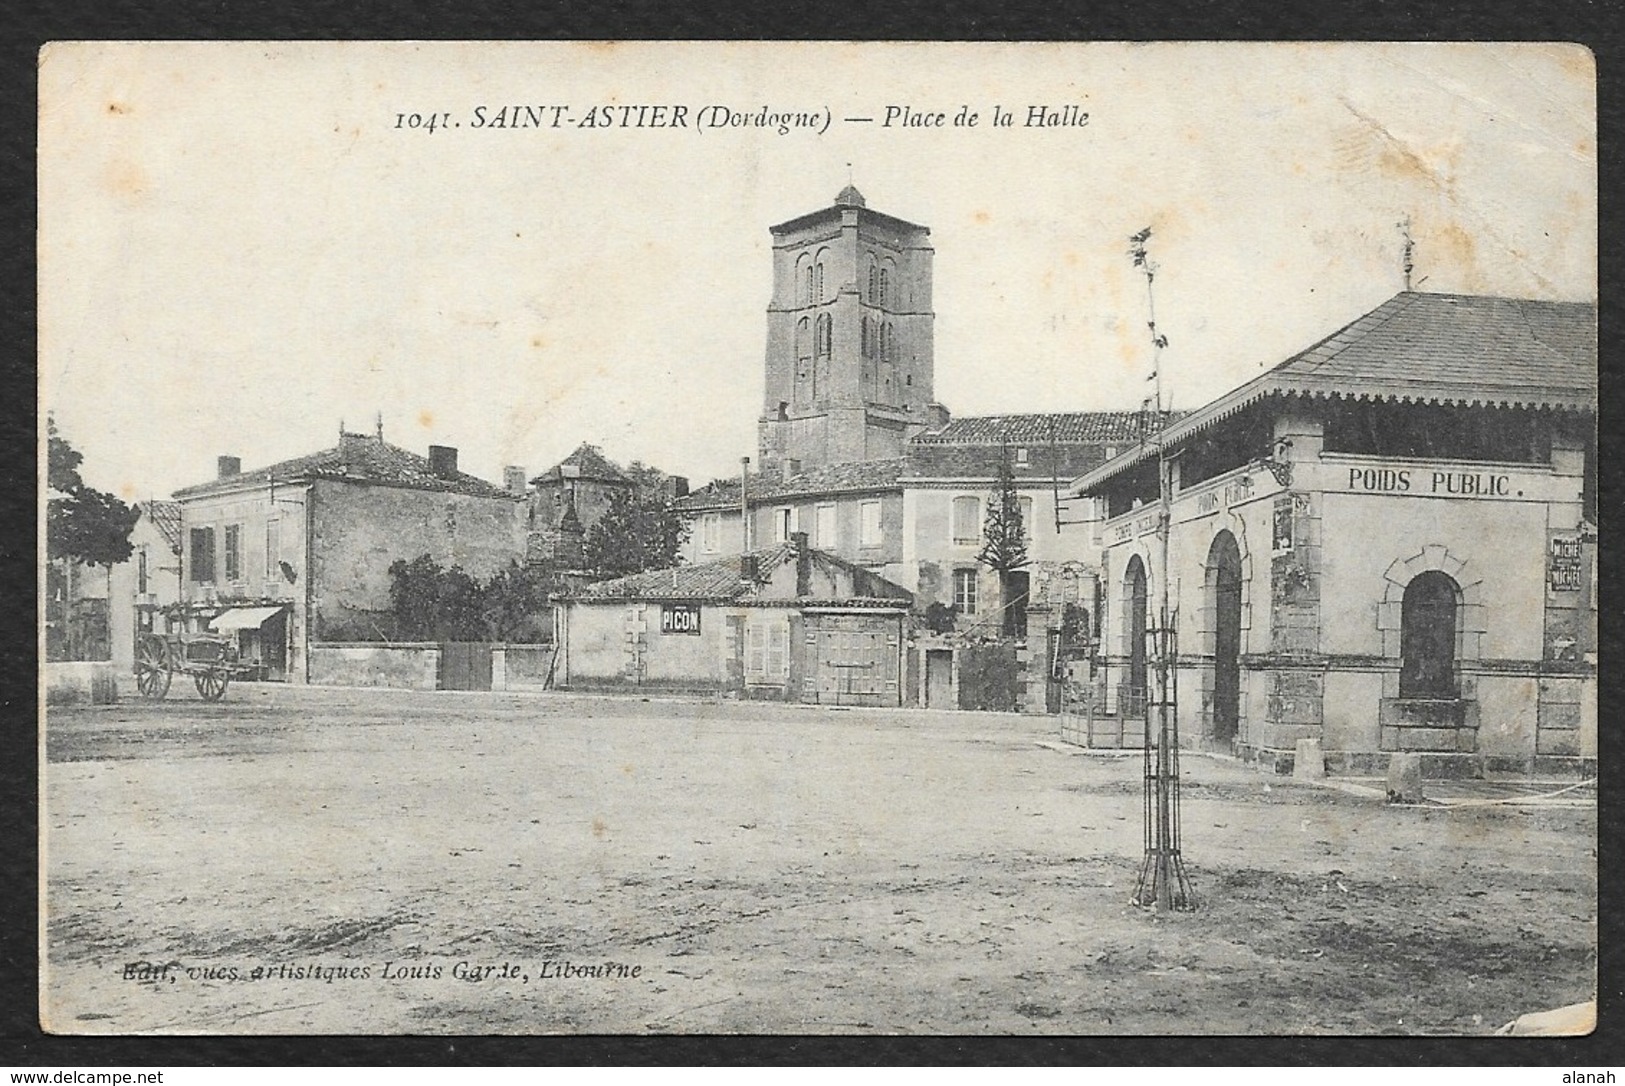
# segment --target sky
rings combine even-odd
[[[247,470],[335,445],[339,428],[371,433],[381,412],[386,439],[422,454],[431,443],[459,447],[461,468],[497,482],[508,464],[538,475],[584,441],[703,483],[756,451],[773,224],[828,206],[850,179],[874,209],[930,227],[935,256],[935,392],[954,414],[1133,409],[1152,391],[1147,283],[1128,257],[1128,236],[1149,225],[1165,402],[1193,409],[1345,325],[1403,288],[1401,222],[1409,220],[1416,290],[1595,301],[1597,245],[1595,65],[1583,47],[1558,45],[1176,44],[1148,45],[73,43],[47,46],[40,63],[39,369],[41,410],[84,455],[85,481],[135,501],[213,478],[216,455],[238,455]],[[588,126],[612,106],[686,107],[683,127]],[[765,110],[816,118],[816,127],[715,126],[715,108],[749,119]],[[543,127],[475,127],[505,105],[542,107]],[[1031,106],[1088,115],[1083,126],[1027,126]],[[901,109],[941,127],[894,123]],[[452,124],[409,127],[413,114]]]

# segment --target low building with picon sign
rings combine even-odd
[[[556,685],[562,688],[727,693],[750,698],[844,705],[896,706],[901,704],[904,624],[912,600],[907,590],[858,565],[810,547],[804,533],[794,533],[788,541],[741,555],[597,582],[561,599],[556,613]]]
[[[1146,648],[1165,583],[1176,637],[1181,741],[1289,767],[1300,740],[1317,739],[1331,771],[1379,772],[1394,752],[1418,752],[1429,774],[1588,768],[1595,759],[1596,307],[1588,304],[1405,292],[1257,378],[1169,425],[1158,440],[1135,447],[1074,481],[1074,492],[1103,499],[1104,713],[1140,716],[1154,673]],[[1162,557],[1161,478],[1170,484],[1165,570]]]

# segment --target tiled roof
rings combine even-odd
[[[157,499],[153,499],[139,503],[138,507],[158,529],[174,552],[179,553],[182,545],[182,517],[181,506],[179,502]]]
[[[771,475],[752,475],[748,481],[748,495],[752,506],[795,498],[898,489],[905,462],[899,458],[828,465],[803,472],[786,479]],[[715,481],[675,501],[675,508],[686,513],[717,509],[737,509],[739,505],[739,479]]]
[[[917,435],[911,443],[918,445],[959,444],[998,446],[1002,443],[1031,446],[1051,443],[1096,443],[1125,444],[1139,440],[1147,430],[1156,430],[1157,415],[1153,412],[1123,411],[973,416],[953,419],[941,428]],[[1176,420],[1181,413],[1168,412],[1162,417],[1168,421]]]
[[[427,459],[372,436],[344,433],[338,446],[266,467],[174,491],[175,498],[188,498],[272,481],[285,482],[314,478],[335,479],[431,491],[460,493],[472,496],[516,500],[516,496],[470,474],[459,472],[442,475],[435,472]]]
[[[588,585],[579,594],[579,598],[591,600],[662,599],[667,600],[734,600],[751,594],[757,586],[742,577],[742,561],[745,556],[732,556],[708,562],[638,573]],[[759,571],[764,573],[793,557],[793,545],[786,543],[755,553]]]
[[[530,481],[534,484],[557,481],[566,478],[573,478],[630,484],[630,480],[614,462],[605,457],[599,447],[588,443],[584,443],[558,464]]]
[[[984,416],[955,419],[940,429],[919,435],[910,441],[904,480],[961,479],[992,479],[998,472],[1000,459],[1007,459],[1017,480],[1068,480],[1105,462],[1109,450],[1114,456],[1118,447],[1126,448],[1159,429],[1159,420],[1173,421],[1181,414],[1126,411]]]
[[[1453,405],[1595,410],[1597,403],[1597,310],[1595,304],[1405,292],[1253,380],[1171,424],[1162,436],[1165,444],[1179,442],[1268,396],[1296,396]],[[1089,489],[1157,454],[1151,445],[1121,455],[1077,481]]]
[[[759,592],[762,582],[778,567],[796,561],[796,544],[788,541],[741,556],[737,555],[702,563],[640,573],[586,585],[574,598],[589,602],[633,600],[683,600],[748,603]],[[855,589],[862,593],[851,600],[812,600],[756,601],[794,603],[799,606],[825,606],[864,602],[871,607],[888,598],[893,606],[911,603],[912,595],[905,589],[863,567],[824,551],[809,550],[809,556],[814,565],[839,568],[851,574]],[[745,580],[742,571],[745,558],[755,559],[757,580]]]

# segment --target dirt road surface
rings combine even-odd
[[[1142,853],[1140,761],[1049,746],[1053,722],[1040,718],[532,695],[341,691],[242,685],[218,705],[185,698],[51,713],[42,821],[48,889],[42,1010],[47,1029],[81,1033],[570,1032],[1479,1034],[1523,1013],[1592,997],[1595,971],[1595,810],[1510,808],[1402,809],[1198,755],[1185,758],[1184,850],[1202,907],[1167,917],[1128,905]]]

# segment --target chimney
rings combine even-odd
[[[504,487],[510,494],[523,495],[526,490],[526,475],[523,467],[510,465],[504,468]]]
[[[666,480],[669,491],[668,497],[673,500],[685,497],[689,492],[689,482],[686,477],[676,476],[671,476]]]
[[[428,451],[431,471],[435,474],[444,477],[450,477],[457,473],[458,450],[454,447],[435,445],[430,445]]]
[[[217,475],[219,479],[223,479],[238,475],[241,471],[241,461],[239,457],[226,455],[217,456]]]
[[[801,471],[801,459],[786,458],[781,462],[782,480],[787,482]]]
[[[759,574],[758,557],[754,554],[745,554],[740,557],[740,580],[747,582],[754,582],[758,580]]]
[[[798,531],[791,533],[790,538],[796,560],[796,597],[804,597],[811,594],[811,564],[807,532]]]

